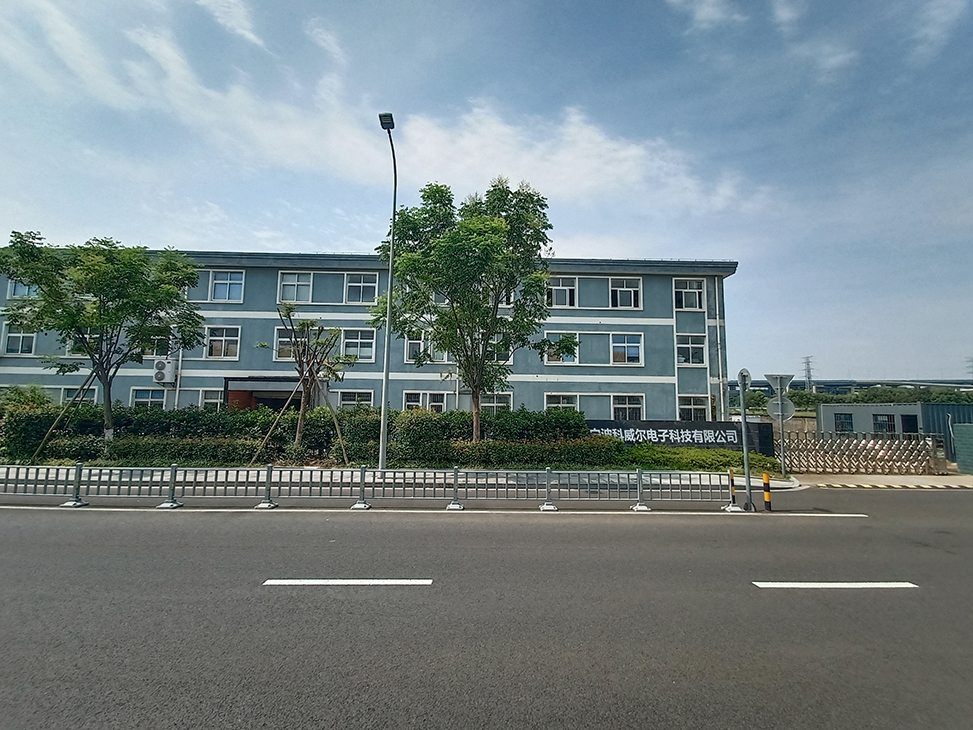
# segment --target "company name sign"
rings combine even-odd
[[[737,449],[741,448],[740,424],[731,422],[704,422],[626,421],[587,420],[591,435],[604,435],[617,437],[631,444],[648,443],[669,446],[691,446],[699,448],[726,448]]]

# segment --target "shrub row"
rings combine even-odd
[[[45,452],[48,459],[79,461],[96,464],[116,462],[135,467],[166,466],[172,463],[194,466],[244,465],[250,462],[260,443],[258,439],[214,437],[182,438],[151,436],[131,436],[114,439],[105,451],[103,438],[89,434],[78,436],[62,437],[51,441]],[[261,461],[272,461],[277,454],[272,453],[268,455],[261,452]]]

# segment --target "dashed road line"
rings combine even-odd
[[[907,489],[946,490],[952,489],[967,490],[973,490],[973,485],[945,484],[856,484],[834,483],[820,483],[822,484],[809,485],[817,488],[834,489]]]
[[[263,582],[262,586],[427,586],[432,585],[432,579],[268,579]]]
[[[762,582],[754,581],[753,585],[762,589],[886,589],[919,588],[916,584],[909,582]]]

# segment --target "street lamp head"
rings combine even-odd
[[[382,129],[389,130],[394,129],[394,122],[392,113],[386,112],[378,115]]]

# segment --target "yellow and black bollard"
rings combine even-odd
[[[763,484],[764,506],[765,511],[772,511],[771,502],[770,481],[769,474],[765,472],[763,475]]]

